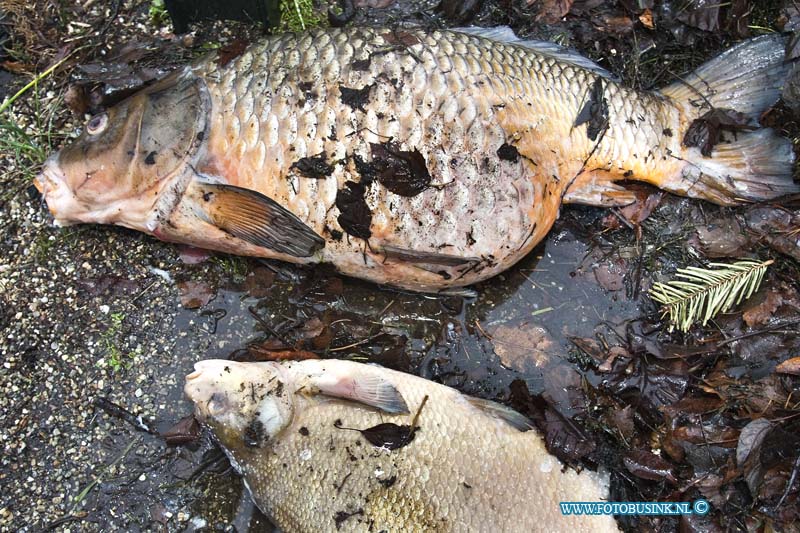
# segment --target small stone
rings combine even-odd
[[[134,393],[135,397],[139,398],[142,397],[143,393],[143,391],[141,388],[137,388],[135,392]]]
[[[104,314],[108,314],[110,311],[110,307],[107,305],[101,305],[99,308],[100,311]]]

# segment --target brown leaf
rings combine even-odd
[[[674,485],[677,484],[677,480],[672,472],[672,465],[662,458],[648,451],[642,450],[632,450],[623,457],[623,462],[628,471],[640,478],[657,481],[665,480]]]
[[[306,360],[313,359],[320,359],[320,357],[311,352],[303,350],[268,350],[258,346],[252,346],[247,349],[256,361],[262,361]]]
[[[776,366],[775,371],[781,373],[796,375],[800,376],[800,357],[794,357],[785,361],[784,361]]]
[[[558,21],[569,13],[574,1],[575,0],[539,0],[539,11],[536,17],[537,20],[540,20],[546,23],[554,23]],[[527,5],[529,6],[538,1],[536,0],[527,0]]]
[[[743,312],[743,318],[747,325],[752,328],[766,324],[773,317],[776,310],[782,305],[783,301],[781,294],[777,291],[771,290],[766,292],[761,291],[748,301]]]
[[[271,270],[265,267],[256,267],[253,271],[248,274],[244,282],[244,289],[251,297],[258,298],[263,298],[268,295],[275,279],[275,273]]]
[[[247,40],[238,38],[233,41],[220,48],[217,53],[217,58],[216,62],[219,67],[223,67],[241,55],[249,44]]]
[[[552,362],[554,343],[552,338],[545,328],[534,324],[523,323],[515,327],[502,325],[496,328],[492,333],[492,341],[495,352],[504,366],[520,372],[528,372],[538,368],[547,366]]]
[[[194,441],[199,437],[200,431],[200,425],[191,414],[180,419],[176,424],[166,431],[159,435],[164,438],[167,445],[183,445]]]
[[[607,423],[618,430],[619,432],[625,440],[629,440],[634,435],[635,427],[633,417],[634,412],[632,407],[629,405],[621,409],[613,409],[606,418]]]
[[[199,308],[205,305],[214,298],[216,294],[214,289],[206,283],[201,281],[186,281],[177,283],[180,294],[180,298],[182,306],[187,309],[192,309]]]
[[[660,203],[663,197],[663,192],[650,189],[646,190],[642,189],[635,190],[636,199],[633,203],[620,209],[619,214],[631,224],[635,226],[640,224],[650,216],[650,215]]]
[[[608,259],[594,268],[594,273],[599,285],[608,291],[618,291],[624,288],[624,279],[627,273],[627,267],[626,263],[623,259],[617,258],[615,259]]]
[[[647,28],[652,30],[655,27],[654,22],[652,10],[646,7],[639,16],[639,21]]]
[[[706,226],[698,226],[696,230],[702,252],[708,257],[712,258],[729,257],[740,257],[750,247],[751,243],[742,226],[734,216],[714,220]]]
[[[745,215],[745,222],[748,228],[775,250],[800,261],[800,212],[792,211],[784,208],[760,207],[750,208]]]

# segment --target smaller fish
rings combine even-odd
[[[551,454],[525,417],[501,404],[466,396],[449,387],[389,369],[342,360],[310,360],[294,362],[241,363],[223,360],[209,360],[196,363],[194,372],[186,377],[185,393],[195,404],[195,417],[211,430],[239,473],[258,507],[285,532],[354,531],[462,531],[466,532],[619,531],[611,516],[562,516],[559,501],[603,501],[608,499],[608,475],[568,470]]]

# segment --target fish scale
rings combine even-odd
[[[411,199],[394,194],[374,182],[365,196],[372,215],[372,232],[380,242],[413,250],[479,257],[502,257],[531,233],[532,216],[519,205],[536,197],[534,181],[525,162],[497,164],[495,150],[507,139],[502,127],[492,122],[492,104],[515,97],[511,92],[530,91],[530,84],[521,82],[519,69],[537,68],[535,62],[523,50],[499,45],[497,50],[487,49],[483,40],[461,34],[403,32],[402,38],[418,43],[398,51],[376,30],[343,30],[303,37],[282,36],[251,48],[218,72],[211,62],[206,63],[208,85],[214,104],[212,131],[225,132],[226,139],[212,133],[210,153],[220,153],[224,168],[238,170],[226,176],[228,182],[257,190],[279,201],[322,236],[332,229],[343,231],[337,222],[336,193],[345,183],[362,179],[349,163],[337,165],[331,180],[316,180],[300,177],[288,168],[295,160],[322,154],[340,159],[357,154],[369,160],[369,144],[397,138],[405,149],[417,148],[424,157],[436,186]],[[251,120],[250,107],[254,86],[272,95],[260,116],[267,132],[260,134],[265,144],[256,146],[241,125]],[[352,238],[340,243],[329,243],[325,253],[347,272],[347,260],[360,266],[364,261],[364,243]],[[342,102],[338,87],[361,88],[373,86],[363,112]],[[476,223],[476,212],[488,218],[497,214],[505,223],[489,229]],[[295,78],[289,74],[300,65],[321,65],[319,58],[332,58],[340,67],[298,68]],[[302,83],[311,85],[314,96],[300,105]],[[471,88],[495,85],[491,96],[472,93]],[[352,69],[351,62],[369,59],[368,71]],[[263,62],[271,67],[252,70],[252,65]],[[493,79],[496,70],[503,71],[501,81]],[[373,264],[382,260],[378,257],[366,259]],[[498,58],[506,62],[505,68],[497,65]],[[516,253],[525,254],[527,246]],[[334,129],[329,119],[335,117]]]
[[[328,262],[344,274],[416,290],[439,290],[476,283],[508,268],[541,242],[556,219],[562,202],[621,207],[637,198],[616,181],[647,181],[665,190],[726,205],[771,199],[799,190],[791,175],[794,156],[789,142],[768,129],[730,135],[725,131],[710,156],[682,142],[691,125],[702,124],[707,102],[740,107],[752,123],[778,96],[789,67],[784,61],[782,36],[764,36],[741,44],[658,93],[638,92],[622,86],[592,62],[546,43],[519,40],[509,29],[438,31],[349,27],[267,37],[230,58],[222,51],[175,73],[108,111],[108,131],[89,133],[48,161],[36,185],[49,190],[48,205],[61,223],[92,222],[116,223],[171,240],[227,252],[305,263]]]

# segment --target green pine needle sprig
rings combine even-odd
[[[669,316],[671,324],[670,330],[676,328],[686,333],[694,322],[701,320],[703,326],[719,313],[727,311],[749,297],[758,289],[768,267],[773,261],[764,261],[742,260],[732,264],[710,263],[711,269],[692,267],[678,269],[676,274],[677,278],[665,283],[656,282],[649,292],[652,298],[663,306],[661,316]]]

